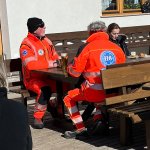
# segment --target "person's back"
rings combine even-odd
[[[125,56],[120,47],[113,43],[114,42],[109,41],[109,39],[108,35],[104,32],[99,32],[92,34],[87,40],[88,44],[84,47],[84,49],[76,59],[76,63],[79,62],[80,62],[78,69],[79,70],[83,72],[83,76],[91,83],[99,83],[100,81],[100,80],[99,76],[94,78],[88,77],[89,75],[90,74],[95,73],[99,73],[101,69],[107,68],[106,67],[106,66],[119,63],[124,63],[125,61]],[[72,71],[68,72],[71,73],[71,72]],[[87,73],[88,75],[86,75]]]
[[[63,135],[67,138],[75,138],[79,136],[86,135],[87,135],[87,130],[84,125],[82,118],[76,106],[76,102],[79,101],[85,101],[92,102],[96,103],[103,102],[106,96],[102,85],[100,70],[104,69],[109,65],[121,63],[124,63],[126,59],[124,54],[120,47],[113,43],[109,41],[109,37],[107,33],[105,33],[106,29],[105,23],[103,22],[98,21],[92,23],[88,26],[90,35],[86,42],[87,44],[80,52],[80,54],[76,57],[74,59],[73,63],[69,64],[67,68],[69,74],[74,77],[78,77],[82,74],[85,79],[85,80],[81,85],[81,89],[77,88],[68,92],[68,93],[69,94],[64,97],[64,102],[69,112],[70,117],[72,120],[77,129],[76,131],[66,131]],[[93,119],[95,122],[100,120],[102,119],[102,115],[99,107],[97,110],[95,114]]]
[[[0,87],[0,150],[32,150],[32,141],[31,132],[28,123],[28,116],[27,111],[24,105],[20,103],[10,99],[7,99],[7,89],[3,87]]]
[[[101,69],[106,68],[106,66],[119,63],[123,63],[125,59],[124,55],[120,47],[119,47],[115,44],[113,42],[109,41],[109,38],[107,34],[103,32],[98,32],[89,37],[87,40],[89,43],[84,50],[87,49],[88,53],[89,53],[88,58],[89,58],[87,62],[87,66],[89,66],[94,69],[98,71]],[[86,66],[85,68],[87,68]]]

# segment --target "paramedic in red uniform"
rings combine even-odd
[[[121,48],[115,44],[110,41],[109,42],[109,37],[105,30],[107,30],[104,22],[98,21],[92,23],[88,26],[88,30],[90,34],[89,38],[86,41],[86,43],[78,56],[75,57],[73,63],[69,64],[67,68],[69,74],[74,77],[78,77],[82,74],[85,79],[85,81],[81,84],[81,88],[77,88],[68,92],[67,96],[64,97],[64,102],[66,107],[67,107],[70,117],[72,121],[76,127],[76,130],[72,131],[67,131],[64,133],[64,137],[67,138],[77,138],[81,136],[88,136],[88,134],[87,130],[84,125],[82,118],[76,105],[76,102],[81,101],[95,102],[95,103],[99,102],[103,102],[105,98],[105,93],[102,87],[102,82],[100,76],[100,70],[102,70],[106,68],[106,66],[114,64],[124,63],[125,61],[125,56]],[[99,108],[97,106],[96,111],[94,117],[93,116],[94,121],[101,120],[102,118],[101,112]]]
[[[57,67],[59,58],[58,54],[56,52],[52,43],[45,35],[45,27],[46,29],[44,22],[39,18],[34,17],[28,19],[27,24],[28,30],[28,34],[26,38],[22,41],[20,48],[20,56],[22,61],[23,79],[26,88],[36,93],[37,95],[36,99],[36,103],[33,116],[34,116],[34,123],[33,125],[35,128],[42,129],[44,126],[42,119],[44,115],[47,108],[47,103],[49,100],[52,92],[55,92],[56,88],[55,85],[55,81],[50,80],[42,76],[43,75],[35,74],[31,73],[32,70],[37,69],[43,69],[48,68]]]

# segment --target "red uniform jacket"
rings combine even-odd
[[[24,80],[25,86],[30,80],[35,79],[37,79],[38,80],[42,78],[41,75],[31,73],[31,70],[37,69],[41,69],[50,68],[55,66],[54,64],[59,58],[59,57],[54,48],[51,41],[46,37],[45,37],[42,39],[41,40],[37,38],[37,37],[30,33],[28,33],[28,35],[23,41],[20,48],[20,57],[22,61],[22,67]]]
[[[114,64],[124,63],[126,59],[124,54],[121,48],[115,44],[109,41],[109,37],[107,34],[107,33],[102,32],[98,32],[93,34],[87,39],[87,44],[82,51],[78,56],[74,58],[74,62],[73,63],[69,65],[67,69],[69,74],[75,77],[79,77],[82,73],[86,81],[82,84],[82,87],[87,88],[87,87],[96,90],[103,90],[101,82],[100,74],[100,70],[107,68],[106,67],[106,66]]]

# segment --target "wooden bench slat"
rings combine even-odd
[[[133,93],[126,94],[118,96],[107,98],[105,100],[105,105],[110,105],[119,103],[126,102],[139,99],[143,98],[148,97],[150,96],[150,91],[146,90],[141,90],[141,91]]]
[[[106,110],[102,113],[104,114],[105,112],[117,115],[120,119],[120,138],[121,144],[127,144],[129,139],[132,139],[132,124],[138,123],[142,121],[141,114],[147,114],[150,110],[150,90],[144,90],[142,87],[143,83],[145,86],[150,79],[150,60],[147,60],[149,61],[122,64],[118,64],[107,67],[107,69],[101,71],[102,76],[102,80],[103,86],[106,91],[106,93],[109,93],[114,87],[116,92],[118,88],[119,93],[113,96],[114,97],[109,97],[105,99],[105,103],[103,109],[106,108]],[[109,115],[106,114],[105,117],[109,119]]]
[[[135,111],[141,108],[143,109],[144,108],[150,107],[150,101],[148,100],[145,102],[139,103],[141,102],[136,103],[136,102],[130,105],[129,105],[122,107],[118,107],[115,109],[120,109],[124,111]],[[144,101],[144,100],[143,99],[143,101]]]
[[[126,86],[131,85],[143,83],[150,82],[150,63],[145,63],[147,64],[142,64],[134,65],[123,67],[108,69],[107,68],[104,72],[103,70],[102,73],[103,85],[104,89],[109,89],[113,88]],[[120,80],[117,79],[121,79],[121,83]],[[111,77],[110,75],[111,73]],[[108,79],[109,77],[109,81]]]
[[[150,106],[146,106],[148,107],[143,107],[143,109],[141,108],[137,109],[139,108],[135,108],[136,110],[131,111],[133,110],[127,110],[117,109],[113,110],[112,109],[113,113],[117,114],[128,114],[125,116],[130,117],[130,114],[133,114],[145,112],[149,110],[150,110]],[[127,113],[127,112],[128,112],[129,113]],[[111,111],[111,110],[110,110],[110,111]]]

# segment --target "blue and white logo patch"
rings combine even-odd
[[[115,64],[116,60],[116,58],[113,52],[111,51],[109,51],[105,50],[107,51],[102,52],[100,56],[100,60],[104,66],[109,66],[110,65]]]
[[[23,56],[27,55],[28,51],[27,53],[27,50],[23,50],[22,54]]]
[[[40,56],[44,55],[44,52],[41,48],[40,50],[39,48],[38,53]]]

